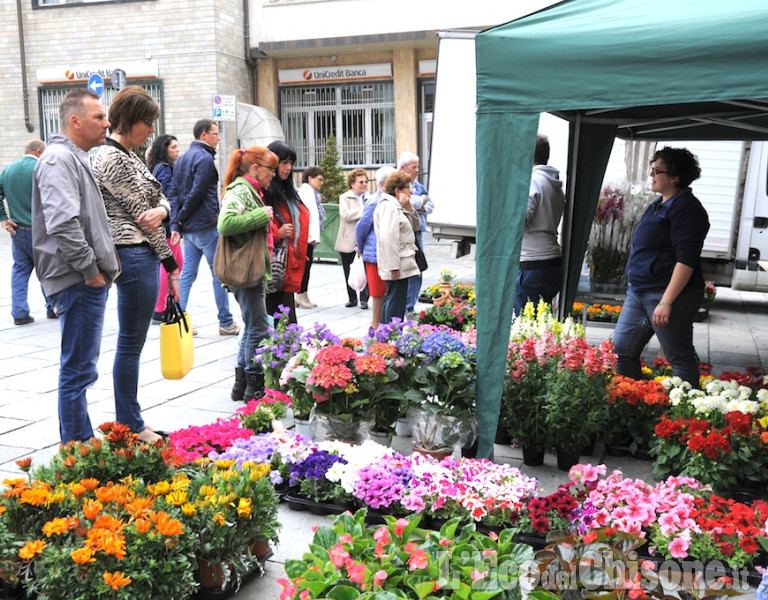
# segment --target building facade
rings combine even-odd
[[[439,29],[481,28],[505,22],[552,3],[545,0],[504,3],[482,0],[469,6],[460,0],[392,0],[384,5],[374,0],[21,0],[0,3],[0,26],[6,50],[0,57],[0,93],[6,101],[2,124],[6,142],[0,149],[0,168],[19,157],[27,140],[58,131],[58,104],[71,88],[87,86],[95,73],[104,79],[102,100],[107,106],[115,92],[112,86],[114,70],[124,70],[128,84],[141,84],[159,101],[162,111],[156,131],[176,135],[183,150],[192,141],[192,126],[198,118],[214,116],[216,94],[266,108],[281,120],[286,139],[298,150],[297,169],[319,163],[329,134],[335,134],[344,168],[364,167],[372,170],[395,161],[397,155],[406,149],[422,155],[422,169],[427,167]],[[219,167],[240,143],[237,121],[221,121],[222,137]]]

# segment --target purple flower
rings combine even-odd
[[[317,481],[323,481],[327,472],[334,464],[338,463],[347,464],[347,460],[340,456],[332,454],[325,450],[318,450],[310,455],[302,461],[293,463],[290,467],[290,474],[289,485],[295,485],[305,479],[309,479]]]

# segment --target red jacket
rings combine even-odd
[[[294,240],[288,239],[288,258],[284,284],[280,291],[287,292],[299,293],[307,259],[308,234],[310,217],[309,212],[302,202],[294,204],[299,211],[300,228],[294,227]],[[290,210],[284,198],[278,198],[274,204],[274,208],[282,217],[286,224],[294,224]],[[273,218],[271,224],[273,234],[276,244],[279,239],[278,233],[281,223],[277,218]],[[295,238],[298,232],[298,239]]]

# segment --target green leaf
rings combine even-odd
[[[339,585],[331,589],[327,594],[327,598],[335,600],[356,600],[359,598],[360,594],[359,590],[353,587],[345,585]]]
[[[327,550],[339,543],[339,536],[331,527],[323,525],[316,530],[312,545],[319,546],[324,549]]]

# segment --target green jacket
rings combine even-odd
[[[25,227],[31,227],[31,203],[33,172],[38,160],[36,156],[30,155],[25,156],[11,164],[0,174],[0,200],[7,199],[12,219],[16,224]],[[6,220],[8,216],[2,202],[0,202],[0,220]]]
[[[271,279],[270,253],[266,240],[270,217],[266,210],[260,193],[245,178],[239,177],[227,186],[221,205],[217,227],[220,235],[229,236],[236,246],[241,246],[247,242],[253,234],[265,236],[265,281]]]

